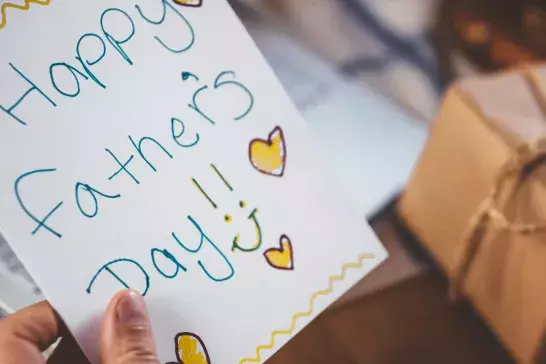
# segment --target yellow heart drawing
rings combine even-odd
[[[249,156],[252,166],[262,173],[278,177],[282,177],[284,173],[287,155],[286,150],[286,145],[283,131],[278,125],[269,135],[267,140],[259,139],[252,140],[249,146]]]
[[[294,259],[293,248],[290,238],[283,234],[280,238],[280,248],[273,248],[266,251],[264,253],[265,258],[269,265],[276,269],[285,270],[294,270]]]
[[[205,345],[202,339],[194,333],[185,332],[183,333],[179,333],[175,338],[175,346],[177,362],[171,362],[166,364],[211,364],[211,361]]]
[[[173,0],[175,4],[191,7],[198,7],[202,6],[202,4],[203,0]]]

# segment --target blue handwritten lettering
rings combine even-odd
[[[183,81],[186,81],[192,78],[196,81],[199,82],[199,77],[191,72],[185,71],[181,73],[181,77]]]
[[[118,8],[109,8],[102,13],[100,22],[103,33],[106,38],[109,42],[127,62],[131,65],[133,65],[133,61],[131,59],[121,46],[126,43],[134,36],[135,32],[135,25],[131,17],[124,11]],[[131,30],[129,35],[124,39],[117,39],[112,36],[105,28],[105,16],[114,12],[120,13],[123,15],[129,20],[131,26]],[[118,25],[120,21],[116,21],[115,24]]]
[[[251,91],[247,87],[240,83],[236,81],[231,80],[227,81],[220,81],[225,76],[230,76],[234,78],[236,77],[235,72],[231,71],[224,71],[217,77],[214,84],[214,88],[217,89],[226,85],[231,85],[237,87],[241,89],[248,95],[249,99],[249,105],[243,113],[235,118],[235,120],[241,120],[250,113],[254,106],[254,97]]]
[[[215,121],[210,117],[208,115],[201,111],[200,107],[197,104],[197,97],[204,91],[208,89],[208,86],[205,85],[197,90],[194,94],[192,98],[192,103],[187,105],[199,114],[212,124],[215,125]]]
[[[185,132],[185,126],[181,119],[176,118],[172,118],[171,121],[171,134],[174,141],[181,147],[188,148],[193,147],[197,145],[200,139],[200,137],[198,133],[196,133],[195,140],[192,142],[188,144],[184,144],[179,141],[180,137],[181,139]],[[181,130],[177,131],[177,128]]]
[[[94,218],[98,214],[99,208],[98,204],[97,195],[109,199],[116,199],[122,196],[120,194],[114,195],[110,195],[103,193],[92,187],[87,184],[80,182],[78,182],[75,187],[75,193],[77,205],[81,213],[85,216],[89,218]],[[93,212],[89,213],[85,211],[84,207],[82,205],[80,194],[82,190],[88,193],[93,200],[93,209],[92,207]]]
[[[98,68],[92,67],[99,64],[113,48],[128,65],[135,65],[134,59],[130,55],[130,41],[135,37],[136,27],[132,17],[122,9],[113,7],[102,11],[100,18],[101,33],[85,33],[77,40],[74,66],[64,61],[49,65],[49,75],[53,88],[65,97],[76,98],[82,91],[82,81],[91,79],[104,90],[106,86],[95,74]],[[181,73],[182,81],[192,80],[198,83],[193,87],[199,87],[187,102],[189,107],[213,125],[217,124],[215,119],[242,120],[254,109],[255,101],[253,93],[246,85],[238,81],[235,71],[223,71],[214,79],[214,83],[201,84],[199,76],[187,71]],[[230,260],[190,214],[187,218],[199,236],[192,244],[186,244],[172,231],[172,238],[184,252],[177,248],[179,253],[192,257],[206,277],[214,282],[225,282],[234,277],[236,271]],[[152,18],[138,5],[134,5],[141,18],[160,32],[160,26],[165,24],[169,13],[169,22],[175,18],[188,29],[167,33],[153,37],[162,47],[175,54],[183,53],[192,48],[196,40],[196,34],[192,25],[179,9],[168,0],[159,0],[160,7]],[[122,258],[105,263],[93,276],[86,290],[89,295],[101,276],[111,277],[124,288],[130,288],[129,279],[133,283],[140,283],[145,297],[151,286],[149,274],[137,260]],[[99,201],[120,199],[121,194],[108,194],[81,181],[76,183],[70,196],[75,196],[75,201],[80,213],[89,219],[97,218],[99,211]],[[17,201],[24,213],[38,226],[31,232],[34,236],[42,227],[58,238],[63,236],[48,224],[49,220],[64,202],[60,202],[42,219],[31,213],[21,196],[21,182],[28,177],[58,171],[54,169],[38,169],[23,174],[16,179],[14,186]],[[163,278],[174,279],[188,269],[167,249],[151,248],[150,255],[154,268]],[[157,156],[161,150],[170,160],[175,158],[159,141],[149,136],[134,138],[128,134],[129,140],[141,159],[156,173],[158,168],[151,160],[162,158]],[[215,105],[208,103],[201,93],[220,89],[238,93],[242,101],[226,119],[213,113]],[[184,116],[170,118],[170,135],[176,146],[183,148],[192,148],[200,143],[200,133],[191,131],[188,136]],[[58,106],[48,95],[13,65],[9,63],[13,70],[30,85],[18,100],[9,107],[0,105],[1,109],[22,125],[28,125],[13,112],[35,90],[54,107]],[[125,158],[120,158],[109,149],[104,149],[118,166],[108,179],[110,181],[122,174],[127,174],[136,185],[141,183],[134,173],[134,161],[137,154],[133,151]],[[261,243],[261,228],[256,220],[258,239]],[[210,116],[200,108],[199,103],[210,111]],[[181,41],[181,35],[187,37],[187,45],[185,39]],[[127,276],[122,277],[119,272],[124,272]],[[234,248],[243,249],[234,243]],[[127,268],[137,271],[130,273]],[[177,149],[173,144],[169,148]],[[187,113],[194,113],[185,108]],[[177,38],[178,44],[173,46]],[[249,217],[255,217],[253,212]]]
[[[0,109],[8,114],[18,122],[23,125],[27,125],[27,123],[15,115],[13,111],[31,92],[36,91],[46,99],[54,108],[58,105],[50,98],[33,82],[11,63],[9,63],[12,69],[28,83],[32,86],[11,106],[7,108],[0,104]]]
[[[79,81],[77,75],[79,75],[86,80],[88,80],[87,76],[72,66],[66,63],[55,63],[50,66],[49,72],[51,80],[54,87],[57,91],[63,95],[71,98],[75,97],[79,94],[81,89]],[[73,93],[69,93],[60,89],[56,81],[54,74],[54,69],[57,67],[61,67],[69,71],[72,75],[76,84],[76,89]]]
[[[223,71],[215,79],[213,87],[216,90],[226,86],[236,87],[244,92],[249,100],[247,105],[242,113],[234,117],[234,120],[240,120],[244,118],[252,111],[255,102],[253,94],[248,87],[232,79],[226,80],[222,80],[227,77],[236,78],[236,73],[232,71]],[[188,104],[188,107],[192,109],[212,124],[216,124],[215,120],[203,111],[198,104],[198,99],[201,94],[207,90],[210,90],[206,84],[195,91],[192,98],[192,102]],[[187,80],[190,76],[186,76],[185,80],[183,75],[183,81]]]
[[[96,76],[90,69],[88,66],[92,66],[96,64],[101,61],[104,57],[106,53],[106,46],[103,40],[99,35],[92,33],[87,33],[80,37],[77,43],[76,48],[76,52],[77,56],[75,57],[80,63],[84,69],[91,79],[95,81],[98,85],[105,89],[106,87]],[[99,40],[102,47],[101,55],[92,61],[85,59],[82,57],[80,48],[84,40],[89,38],[93,38]]]
[[[226,281],[230,279],[235,275],[235,271],[232,265],[228,259],[224,254],[210,238],[205,234],[203,230],[197,222],[190,216],[188,216],[188,219],[197,230],[200,234],[200,242],[196,249],[192,249],[187,247],[177,236],[173,231],[172,236],[177,243],[185,250],[191,253],[197,253],[201,250],[203,246],[205,241],[209,243],[218,253],[222,258],[226,264],[229,268],[230,272],[229,274],[222,278],[213,276],[205,266],[201,260],[198,261],[198,264],[206,275],[212,280],[216,282],[221,282]]]
[[[150,287],[150,278],[148,274],[144,269],[141,264],[134,260],[125,258],[115,260],[111,261],[102,266],[94,276],[86,290],[87,293],[90,294],[93,286],[98,277],[105,271],[113,277],[125,288],[131,288],[131,286],[117,274],[112,270],[111,266],[118,264],[127,263],[132,264],[137,267],[144,277],[145,281],[145,288],[142,292],[142,296],[146,296],[147,293]]]
[[[120,167],[117,171],[108,178],[108,180],[112,180],[114,178],[120,173],[123,171],[127,173],[132,179],[136,184],[140,184],[139,180],[127,169],[127,165],[135,158],[132,154],[130,157],[125,163],[120,162],[120,161],[114,154],[111,150],[107,149],[105,149],[110,155],[117,162]]]
[[[15,195],[18,202],[20,206],[27,215],[29,217],[35,222],[39,225],[33,230],[31,234],[34,235],[42,227],[54,235],[59,239],[63,236],[46,224],[46,222],[53,214],[56,211],[60,208],[63,203],[62,201],[57,204],[44,218],[40,220],[33,214],[29,211],[22,199],[20,193],[20,183],[26,178],[30,176],[43,173],[47,173],[56,172],[56,169],[42,169],[38,170],[34,170],[23,174],[17,178],[14,185]]]
[[[180,270],[187,272],[187,269],[181,264],[178,261],[168,250],[162,250],[155,248],[151,250],[151,256],[153,264],[157,271],[164,277],[168,279],[172,279],[176,277]],[[171,274],[166,273],[161,269],[157,263],[156,256],[158,253],[160,254],[174,264],[176,270]]]
[[[195,42],[196,38],[195,32],[192,26],[185,16],[178,11],[170,2],[170,0],[159,0],[162,5],[162,13],[158,21],[153,20],[148,17],[144,15],[139,5],[135,5],[135,7],[139,13],[142,18],[150,24],[159,25],[165,21],[167,12],[167,7],[175,12],[182,20],[188,28],[190,32],[190,40],[189,44],[181,48],[176,49],[168,45],[160,38],[156,36],[154,37],[158,43],[160,43],[163,47],[171,52],[179,54],[184,52],[188,50],[192,47]]]
[[[135,142],[131,136],[129,136],[129,139],[142,158],[155,173],[157,171],[156,167],[152,164],[144,154],[142,150],[142,145],[144,141],[148,141],[153,143],[165,153],[170,159],[174,158],[159,142],[154,139],[150,137],[144,137],[139,140],[138,144],[136,143]]]

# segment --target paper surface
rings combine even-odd
[[[28,11],[6,7],[0,37],[0,148],[2,163],[0,182],[0,230],[54,306],[59,311],[92,361],[96,362],[98,328],[101,314],[113,294],[128,285],[146,295],[161,362],[182,362],[193,344],[212,363],[258,363],[268,358],[320,312],[386,258],[386,252],[363,219],[351,208],[316,154],[321,145],[312,141],[306,126],[226,1],[205,1],[199,6],[176,5],[174,1],[42,1],[28,2]]]

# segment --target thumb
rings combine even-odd
[[[101,334],[101,362],[104,364],[160,364],[157,356],[155,344],[153,340],[150,322],[144,300],[138,292],[131,290],[126,290],[117,294],[111,301],[105,313],[103,320]]]

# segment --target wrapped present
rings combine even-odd
[[[521,363],[546,363],[545,351],[546,345],[546,67],[518,69],[513,72],[462,80],[450,89],[431,131],[429,140],[411,179],[399,202],[398,208],[402,219],[432,254],[451,280],[451,294],[452,298],[467,297],[513,355]]]

